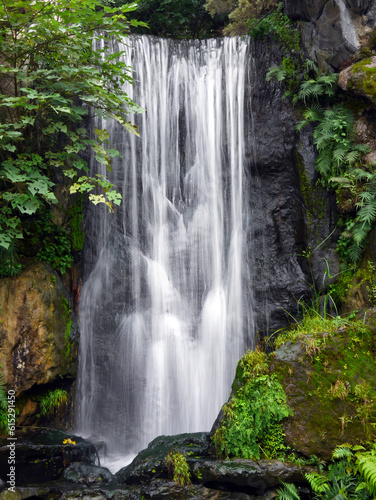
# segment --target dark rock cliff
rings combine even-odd
[[[324,268],[324,256],[328,259],[333,275],[338,271],[337,257],[334,253],[336,236],[335,229],[335,205],[326,191],[316,186],[317,175],[314,168],[315,152],[310,129],[305,129],[298,133],[295,128],[299,118],[289,99],[284,99],[282,86],[275,82],[266,82],[265,77],[269,68],[280,63],[281,58],[277,44],[271,46],[257,40],[251,44],[253,61],[250,79],[252,98],[247,112],[249,119],[250,148],[248,162],[251,185],[250,203],[253,216],[253,226],[248,235],[249,261],[255,270],[254,291],[258,330],[274,330],[286,324],[288,313],[296,314],[297,300],[301,298],[309,299],[312,289],[311,270],[315,278],[317,287],[321,287]],[[325,240],[324,244],[308,260],[303,253],[320,245]]]
[[[321,68],[337,70],[340,65],[354,54],[365,41],[376,25],[376,0],[284,0],[285,13],[293,19],[300,21],[302,32],[302,41],[308,56],[317,62]]]

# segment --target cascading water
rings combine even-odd
[[[91,210],[87,219],[87,242],[84,284],[80,300],[81,338],[77,422],[79,432],[105,439],[114,451],[135,454],[157,435],[209,430],[221,406],[228,397],[236,363],[247,347],[253,347],[254,339],[253,303],[249,256],[245,241],[251,222],[248,206],[249,188],[244,166],[247,134],[244,113],[249,77],[247,40],[237,38],[178,42],[144,37],[130,38],[127,63],[134,69],[134,85],[127,90],[131,98],[146,109],[145,114],[134,117],[142,138],[133,137],[114,123],[102,123],[124,159],[114,161],[111,180],[123,194],[123,204],[114,215],[105,210]]]

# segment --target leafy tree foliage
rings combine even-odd
[[[226,27],[224,30],[224,35],[239,35],[247,33],[249,26],[249,21],[253,19],[257,19],[265,16],[278,6],[278,0],[207,0],[206,5],[205,3],[206,8],[211,15],[220,14],[228,14],[230,23]]]
[[[191,39],[198,39],[219,36],[221,30],[227,17],[226,15],[215,15],[212,18],[205,8],[205,0],[139,0],[137,10],[134,14],[134,18],[147,24],[147,27],[140,26],[133,30],[142,34],[149,34],[161,37],[180,39],[190,38]],[[113,6],[122,5],[125,0],[101,0],[106,4]]]
[[[88,137],[85,126],[95,116],[112,117],[132,132],[138,132],[127,118],[127,112],[139,110],[122,89],[123,82],[130,81],[129,70],[119,59],[120,53],[110,54],[107,48],[110,39],[124,40],[131,24],[138,26],[139,22],[128,22],[126,16],[138,6],[131,4],[116,8],[100,5],[99,0],[72,0],[68,3],[64,0],[3,0],[0,7],[0,250],[9,251],[16,240],[25,237],[25,227],[31,216],[49,204],[57,202],[54,192],[55,173],[59,169],[72,185],[71,192],[86,192],[94,203],[104,202],[112,211],[114,204],[120,204],[120,196],[106,179],[99,177],[91,178],[84,174],[89,170],[82,156],[90,148],[94,151],[96,159],[110,167],[111,158],[118,152],[108,147],[108,133],[97,129],[95,139]]]

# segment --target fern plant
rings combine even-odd
[[[316,65],[311,61],[307,61],[307,70],[312,70],[315,76],[314,78],[307,79],[301,83],[300,88],[293,100],[294,103],[301,101],[303,101],[305,105],[307,101],[314,99],[317,101],[322,97],[331,98],[335,96],[338,88],[338,74],[334,73],[326,74],[320,74]]]
[[[282,482],[281,480],[282,488],[277,489],[277,493],[276,500],[300,500],[300,497],[297,488],[294,484]]]
[[[22,269],[22,265],[18,262],[19,258],[18,251],[18,244],[17,240],[12,240],[9,245],[7,249],[0,246],[0,277],[13,277],[17,276],[21,273]]]
[[[363,446],[345,444],[337,447],[333,453],[333,462],[329,467],[326,475],[314,471],[305,475],[306,478],[316,495],[316,499],[325,500],[341,499],[370,500],[376,493],[376,443],[367,452]]]
[[[358,261],[365,245],[366,239],[376,219],[376,175],[374,171],[369,172],[362,164],[362,157],[371,150],[366,145],[356,143],[354,131],[355,116],[351,110],[347,109],[342,102],[325,108],[317,102],[306,109],[303,114],[303,119],[297,126],[298,131],[310,122],[315,125],[313,136],[318,155],[316,162],[316,169],[321,175],[321,183],[327,187],[335,187],[339,206],[342,193],[346,191],[352,200],[350,204],[355,212],[346,216],[347,221],[352,220],[351,231],[343,232],[338,248],[345,260]],[[307,100],[317,100],[322,97],[331,98],[336,92],[336,83],[337,75],[322,75],[315,79],[305,81],[301,86],[296,98],[306,104]]]

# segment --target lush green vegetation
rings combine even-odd
[[[135,18],[146,23],[149,28],[137,28],[138,32],[164,37],[180,39],[184,38],[197,39],[219,36],[221,27],[223,26],[224,16],[216,15],[212,18],[204,7],[204,0],[140,0],[137,10],[134,15]]]
[[[355,115],[347,106],[345,102],[337,102],[323,106],[317,103],[312,103],[312,99],[318,101],[320,97],[332,98],[335,94],[337,75],[321,75],[317,74],[317,78],[308,80],[302,83],[297,98],[304,102],[311,101],[311,105],[303,112],[303,119],[298,126],[298,130],[309,123],[315,124],[313,137],[318,153],[316,168],[321,175],[321,183],[329,188],[334,187],[336,191],[338,207],[348,213],[341,222],[346,226],[342,234],[339,247],[342,256],[345,260],[358,261],[365,244],[366,238],[373,226],[376,219],[376,176],[375,167],[362,161],[363,155],[370,151],[366,145],[357,143],[354,130]]]
[[[376,443],[373,443],[367,451],[363,446],[352,446],[347,444],[337,447],[333,453],[333,458],[325,474],[314,471],[305,475],[315,495],[314,499],[321,500],[331,500],[335,499],[342,500],[369,500],[375,497],[376,491]],[[299,500],[300,496],[295,485],[286,483],[282,483],[283,487],[279,489],[278,493],[277,500]]]
[[[267,80],[275,79],[286,84],[286,96],[292,97],[295,104],[299,102],[303,118],[298,125],[298,130],[310,123],[314,125],[313,139],[318,153],[315,169],[321,174],[320,183],[329,189],[335,189],[338,207],[342,216],[338,223],[341,233],[338,245],[338,250],[344,262],[358,262],[367,241],[367,237],[374,225],[376,218],[376,174],[375,165],[371,165],[363,160],[365,154],[370,152],[368,146],[357,142],[354,129],[355,115],[343,94],[339,91],[337,83],[338,74],[321,74],[312,62],[308,63],[307,69],[303,74],[295,71],[293,66],[290,72],[285,64],[287,58],[284,58],[281,66],[275,66],[268,71]]]
[[[222,32],[226,35],[241,35],[247,33],[250,22],[253,24],[268,14],[276,8],[278,4],[278,0],[207,0],[205,7],[212,16],[220,14],[224,15],[228,15],[229,23]]]
[[[290,18],[281,12],[281,3],[277,9],[261,19],[257,18],[248,20],[248,31],[252,38],[257,39],[266,40],[270,38],[278,42],[282,47],[283,51],[289,54],[300,51],[300,33],[298,29],[296,29]]]
[[[222,455],[253,459],[268,458],[284,458],[287,449],[284,443],[284,434],[281,421],[293,413],[286,403],[286,396],[282,387],[275,376],[268,374],[268,365],[265,353],[258,350],[253,352],[248,351],[238,364],[235,385],[240,385],[232,394],[229,401],[223,408],[224,418],[220,426],[216,431],[213,438],[218,452]]]
[[[66,390],[62,389],[57,389],[49,391],[45,396],[41,397],[40,404],[41,414],[44,416],[51,415],[57,412],[61,408],[66,406],[68,402],[68,394]]]
[[[171,450],[168,454],[166,458],[166,463],[168,467],[169,473],[173,479],[174,482],[182,486],[187,485],[191,483],[191,476],[188,463],[184,455],[176,450]]]
[[[128,68],[118,60],[120,53],[109,53],[105,44],[114,37],[123,41],[131,25],[139,26],[139,22],[127,20],[126,15],[137,7],[134,3],[115,8],[103,6],[96,0],[73,0],[68,4],[62,0],[48,1],[4,0],[0,6],[0,115],[0,224],[1,274],[14,275],[21,270],[16,254],[30,251],[30,246],[39,250],[38,258],[50,261],[62,274],[70,267],[70,229],[54,228],[54,221],[48,220],[48,228],[41,227],[41,214],[47,222],[48,207],[54,203],[61,212],[68,210],[67,206],[57,202],[54,190],[57,181],[69,185],[71,193],[85,193],[93,203],[105,203],[111,211],[122,199],[105,177],[87,177],[88,168],[83,157],[89,149],[93,149],[96,159],[110,168],[111,158],[119,153],[108,145],[107,131],[95,129],[94,137],[89,137],[87,131],[94,116],[114,118],[131,132],[137,133],[136,128],[127,119],[127,112],[139,110],[122,89],[122,83],[131,80]],[[40,239],[44,242],[42,248],[35,245]]]

